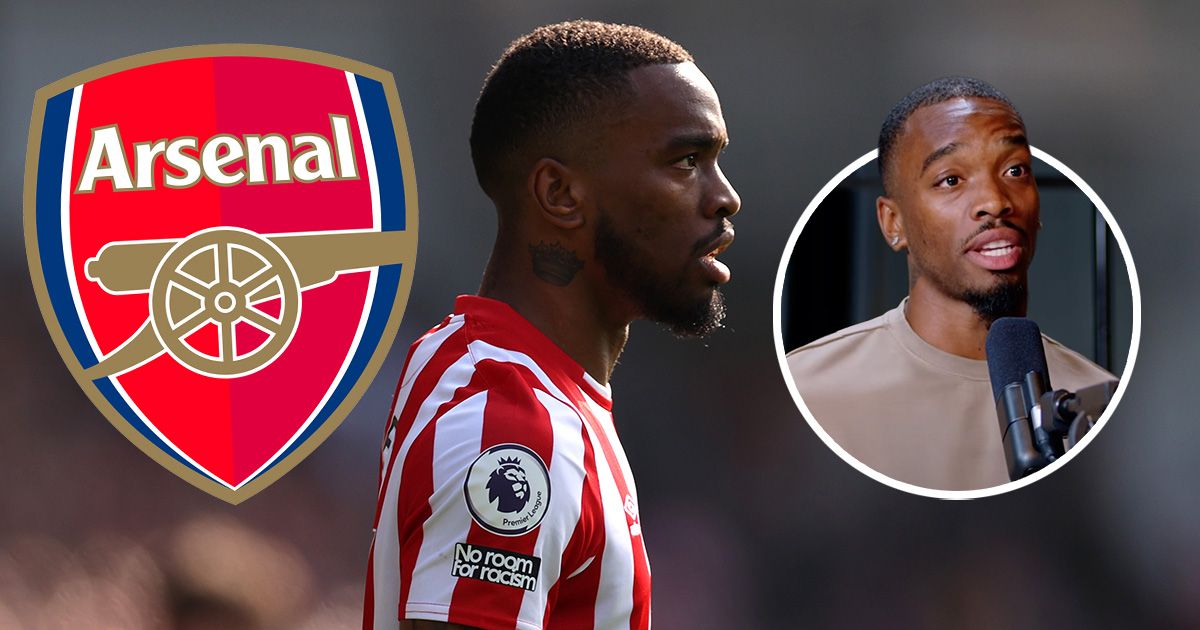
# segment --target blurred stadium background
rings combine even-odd
[[[492,240],[493,211],[474,183],[466,140],[473,103],[484,74],[507,42],[538,24],[581,17],[641,24],[684,43],[719,90],[733,141],[721,163],[744,200],[736,244],[724,257],[734,270],[728,326],[706,341],[678,342],[652,325],[637,323],[614,380],[617,421],[635,472],[654,575],[656,628],[888,627],[893,628],[1100,628],[1200,626],[1200,498],[1200,426],[1195,422],[1194,315],[1200,293],[1196,172],[1200,97],[1197,5],[1192,3],[1012,2],[969,8],[961,3],[603,3],[165,2],[49,3],[9,0],[0,4],[0,167],[0,353],[0,628],[352,628],[358,625],[375,490],[377,454],[387,407],[407,343],[445,315],[457,293],[474,292]],[[414,287],[397,346],[359,407],[322,447],[279,482],[239,507],[227,506],[184,483],[137,451],[86,400],[53,348],[34,300],[24,255],[20,201],[26,137],[34,90],[62,76],[120,56],[180,45],[224,42],[284,44],[344,55],[393,71],[404,104],[417,168],[422,233]],[[993,82],[1019,105],[1033,142],[1081,174],[1108,204],[1132,248],[1143,292],[1143,336],[1129,390],[1106,430],[1072,465],[1030,488],[982,501],[946,502],[904,495],[863,477],[826,449],[794,408],[776,362],[770,323],[774,279],[786,238],[803,208],[830,177],[873,146],[880,122],[895,100],[935,75],[966,73]]]

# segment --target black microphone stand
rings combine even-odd
[[[1008,384],[997,402],[998,416],[1001,420],[1001,432],[1011,480],[1016,480],[1034,473],[1055,461],[1076,444],[1093,426],[1115,394],[1117,381],[1107,381],[1071,392],[1064,389],[1047,391],[1045,380],[1034,370],[1025,375],[1023,382]],[[1010,419],[1006,426],[1004,418]]]

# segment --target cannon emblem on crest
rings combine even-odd
[[[404,231],[351,231],[263,235],[241,228],[215,226],[176,240],[119,241],[106,244],[85,266],[85,276],[111,294],[149,293],[149,316],[140,329],[108,356],[84,372],[87,378],[94,379],[126,372],[165,351],[179,363],[197,373],[219,378],[241,377],[266,367],[286,349],[299,325],[303,290],[331,282],[338,274],[411,261],[415,258],[415,237]],[[214,354],[188,342],[188,337],[207,324],[216,325],[218,344]],[[250,348],[238,348],[238,326],[252,326],[266,339]]]

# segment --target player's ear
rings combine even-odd
[[[887,196],[879,196],[876,201],[877,219],[884,238],[891,250],[899,252],[907,246],[907,239],[904,228],[903,218],[895,201]]]
[[[532,195],[538,206],[542,218],[561,229],[575,229],[584,224],[584,217],[581,201],[583,190],[583,183],[568,166],[552,158],[545,157],[538,160],[531,171],[528,184]]]

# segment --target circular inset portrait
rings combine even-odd
[[[801,412],[825,443],[860,472],[897,489],[930,497],[965,499],[1004,493],[1041,479],[1076,457],[1097,434],[1118,403],[1135,360],[1140,330],[1140,298],[1135,270],[1126,242],[1107,207],[1081,178],[1047,153],[1031,145],[1016,106],[989,86],[973,79],[948,78],[921,87],[894,108],[883,125],[878,149],[859,158],[834,177],[806,208],[789,239],[777,275],[774,304],[776,345],[782,373]]]

